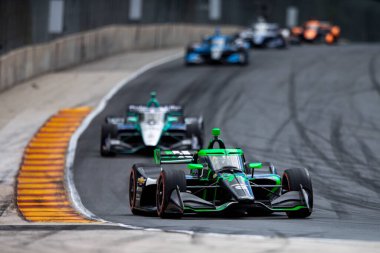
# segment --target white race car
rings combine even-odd
[[[131,154],[146,149],[150,149],[159,148],[163,150],[180,149],[197,149],[202,147],[203,143],[203,117],[184,117],[182,107],[177,105],[160,105],[156,99],[156,92],[151,92],[151,98],[146,105],[129,105],[127,111],[127,115],[123,117],[116,117],[112,116],[106,117],[105,122],[102,126],[100,152],[102,156],[112,156],[118,153]]]
[[[247,29],[240,32],[239,37],[250,44],[252,48],[253,47],[266,48],[286,48],[287,44],[286,35],[284,34],[285,30],[280,29],[278,25],[274,23],[268,23],[262,20],[258,20],[260,21],[252,25],[252,27]]]

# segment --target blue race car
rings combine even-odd
[[[216,28],[214,35],[204,38],[202,42],[193,44],[189,46],[186,51],[185,57],[185,61],[186,65],[194,65],[208,63],[217,63],[234,64],[245,65],[249,64],[249,45],[241,39],[232,36],[224,35]]]

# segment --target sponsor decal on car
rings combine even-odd
[[[234,188],[237,190],[248,190],[248,187],[246,185],[240,184],[235,184],[230,186]]]
[[[146,180],[144,177],[139,177],[137,181],[137,182],[139,186],[143,186],[145,184]]]

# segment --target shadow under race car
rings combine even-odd
[[[243,215],[258,211],[267,213],[278,212],[285,212],[289,218],[304,218],[310,216],[313,206],[313,192],[311,180],[307,169],[286,169],[281,178],[271,163],[246,163],[242,149],[226,148],[222,140],[218,137],[220,133],[220,129],[213,129],[214,138],[210,142],[208,148],[197,151],[165,151],[155,150],[155,157],[156,165],[134,164],[131,171],[129,183],[129,194],[130,208],[133,214],[157,214],[162,218],[179,218],[186,214],[226,214]],[[184,170],[160,167],[164,164],[187,164],[190,173],[185,174]],[[267,167],[269,171],[264,173],[255,171]],[[214,148],[215,144],[219,144],[219,148]]]
[[[127,115],[123,117],[116,117],[110,116],[106,117],[105,122],[102,126],[101,133],[101,137],[100,152],[102,156],[113,156],[118,153],[125,154],[135,153],[142,150],[153,149],[157,147],[164,150],[171,149],[200,149],[203,145],[203,121],[202,117],[184,117],[183,108],[177,105],[160,105],[156,98],[156,92],[151,92],[151,98],[146,105],[129,105],[127,111]]]

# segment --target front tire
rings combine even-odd
[[[161,167],[154,164],[141,164],[139,163],[132,166],[129,178],[129,204],[132,214],[137,215],[150,216],[155,214],[155,211],[152,212],[152,207],[156,206],[156,201],[155,197],[156,191],[155,186],[146,184],[149,177],[152,179],[157,179],[161,171]]]
[[[249,53],[246,51],[241,51],[241,55],[242,59],[240,63],[241,66],[247,66],[249,63]]]
[[[116,156],[115,155],[117,154],[109,148],[111,147],[107,147],[107,139],[110,138],[117,138],[117,129],[115,125],[111,124],[103,124],[101,130],[100,150],[100,152],[101,156],[106,157]]]
[[[175,212],[168,210],[169,203],[170,201],[170,197],[173,191],[175,191],[178,186],[180,192],[186,191],[186,180],[184,171],[180,170],[162,170],[157,181],[156,201],[157,209],[157,213],[159,217],[164,218],[181,218],[183,215],[183,210]]]
[[[136,209],[136,199],[137,191],[136,193],[137,187],[137,168],[134,164],[131,170],[129,181],[129,203],[131,212],[135,215],[136,215],[140,214],[139,210]]]
[[[198,142],[198,147],[196,147],[192,146],[191,149],[200,149],[203,147],[204,133],[204,124],[202,119],[200,118],[198,119],[193,121],[189,124],[187,126],[187,136],[191,138],[196,137]]]
[[[313,192],[311,179],[307,169],[291,168],[293,169],[287,169],[284,173],[282,179],[282,187],[283,191],[301,191],[301,184],[303,189],[307,192],[309,200],[309,205],[310,209],[301,209],[297,211],[288,212],[286,213],[289,218],[305,218],[311,215],[313,206]]]

